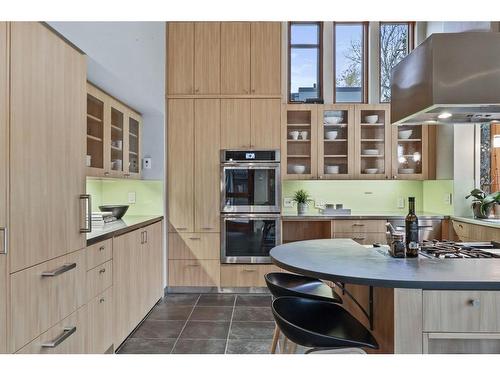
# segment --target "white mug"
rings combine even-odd
[[[301,131],[300,133],[301,139],[306,140],[307,140],[308,134],[308,132],[306,131]]]
[[[298,140],[299,135],[299,131],[292,131],[288,134],[292,137],[293,140]]]
[[[91,166],[91,157],[92,159],[91,155],[86,155],[86,166],[89,167]]]

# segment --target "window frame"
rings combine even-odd
[[[334,20],[333,25],[333,96],[333,103],[338,104],[364,104],[368,103],[368,99],[369,71],[368,73],[369,65],[369,21],[358,21],[360,22],[353,21],[335,22]],[[363,61],[362,66],[363,70],[362,75],[363,73],[362,81],[363,83],[362,100],[358,102],[337,102],[336,93],[336,87],[337,89],[336,80],[337,76],[336,67],[336,25],[361,25],[363,28]]]
[[[381,55],[381,29],[383,25],[400,24],[406,24],[408,28],[408,55],[415,47],[415,27],[416,21],[380,21],[378,29],[378,94],[379,100],[378,100],[380,104],[390,104],[392,101],[382,101],[381,88],[382,88],[381,81],[382,76],[381,73],[381,65],[382,67],[381,60],[382,60]]]
[[[323,22],[319,21],[293,21],[288,23],[288,42],[287,40],[288,48],[288,60],[287,67],[288,71],[287,100],[289,104],[295,104],[306,103],[303,101],[296,101],[292,100],[291,94],[291,52],[292,48],[318,48],[318,71],[317,76],[318,92],[318,96],[317,100],[322,101],[324,100],[323,91]],[[291,44],[291,33],[292,25],[298,25],[296,24],[307,25],[314,25],[318,26],[318,44]]]

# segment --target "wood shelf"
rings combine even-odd
[[[287,127],[309,127],[312,125],[309,123],[305,123],[301,124],[287,124]]]
[[[137,156],[138,155],[137,152],[131,151],[129,151],[129,155],[130,154]]]
[[[287,139],[288,142],[295,142],[302,143],[300,142],[305,143],[310,142],[310,139],[302,140],[304,139],[293,140],[295,139]]]
[[[322,141],[327,142],[347,142],[347,139],[325,139]]]
[[[361,157],[364,158],[384,158],[384,155],[363,155],[362,153]]]
[[[99,118],[87,113],[87,118],[92,120],[98,122],[102,123],[102,119]]]
[[[122,132],[123,130],[123,129],[115,125],[111,125],[111,128],[117,131],[118,131]]]
[[[122,152],[123,150],[123,148],[119,148],[115,146],[111,145],[111,149],[115,151],[118,151]]]
[[[369,127],[376,127],[385,126],[385,124],[383,123],[376,123],[372,124],[368,123],[362,123],[359,125]]]
[[[398,142],[420,142],[423,140],[421,139],[398,139]]]
[[[341,123],[337,124],[323,124],[324,127],[346,127],[349,125],[346,123]]]
[[[102,139],[91,135],[87,134],[87,139],[90,139],[98,142],[102,142]]]
[[[135,138],[139,138],[137,137],[139,136],[133,133],[129,132],[129,135]]]
[[[384,142],[384,139],[377,138],[375,139],[361,139],[361,142]]]
[[[309,158],[312,156],[308,155],[287,155],[288,158]]]
[[[324,158],[346,158],[349,156],[345,154],[339,154],[337,155],[324,155]]]

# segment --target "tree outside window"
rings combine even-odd
[[[391,90],[390,85],[392,68],[398,64],[409,52],[411,47],[411,31],[412,24],[407,22],[405,23],[380,23],[380,32],[379,36],[380,50],[380,102],[390,102]]]

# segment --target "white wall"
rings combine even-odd
[[[164,109],[165,87],[165,22],[49,22],[49,25],[55,29],[87,54],[88,80],[100,87],[115,97],[141,113],[144,119],[142,144],[143,156],[149,156],[153,158],[152,169],[143,171],[143,178],[148,179],[164,180],[164,133],[165,113]]]

